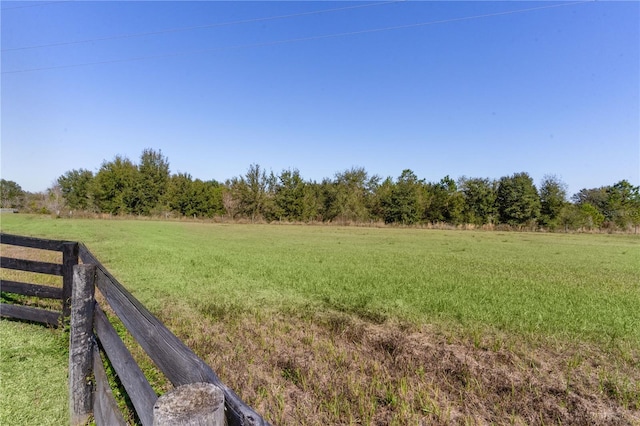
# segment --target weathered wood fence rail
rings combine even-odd
[[[179,423],[175,415],[183,416],[180,424],[216,425],[222,409],[212,405],[221,402],[224,395],[224,417],[228,425],[269,425],[266,421],[250,407],[244,403],[234,391],[224,385],[212,369],[169,330],[120,284],[82,243],[48,240],[0,233],[0,243],[10,245],[63,252],[62,264],[1,257],[2,268],[63,276],[62,288],[4,280],[0,281],[1,292],[62,300],[60,312],[6,303],[0,304],[0,316],[38,322],[54,326],[70,321],[69,379],[71,418],[71,424],[83,424],[92,414],[97,425],[127,424],[112,394],[103,363],[103,357],[110,362],[127,394],[142,425],[166,425]],[[141,347],[175,388],[159,398],[94,296],[96,289]],[[179,406],[188,405],[184,398],[193,399],[190,413],[170,413],[176,398],[181,399],[177,403],[178,411],[185,410]],[[222,391],[219,400],[211,394]]]

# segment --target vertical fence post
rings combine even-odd
[[[86,424],[92,412],[92,401],[93,385],[91,381],[93,345],[93,319],[95,303],[95,265],[84,264],[73,267],[73,290],[71,296],[71,310],[69,364],[69,386],[70,422],[72,426]]]
[[[63,321],[68,321],[71,311],[70,305],[71,301],[73,281],[74,266],[78,264],[78,243],[72,242],[63,243],[63,298],[62,315]]]

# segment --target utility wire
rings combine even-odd
[[[420,27],[424,26],[479,19],[500,16],[523,13],[555,8],[578,5],[588,3],[592,3],[597,0],[582,0],[573,2],[543,6],[486,14],[417,23],[364,30],[288,39],[269,42],[239,45],[209,49],[179,52],[119,59],[85,63],[36,68],[8,71],[2,71],[1,74],[8,74],[47,70],[70,68],[94,65],[100,65],[171,57],[200,54],[212,53],[229,50],[264,47],[296,42],[300,42],[342,37],[388,31]]]
[[[1,52],[33,49],[95,42],[131,38],[164,34],[188,31],[200,29],[206,29],[227,26],[268,21],[275,20],[292,18],[317,14],[377,6],[400,2],[405,0],[391,0],[380,2],[362,4],[337,8],[328,9],[285,15],[249,19],[195,26],[172,28],[149,32],[116,35],[98,38],[38,45],[2,49]]]
[[[16,6],[6,7],[0,8],[0,11],[4,12],[5,11],[10,10],[27,8],[43,6],[54,4],[63,3],[67,3],[77,1],[75,0],[60,0],[56,1],[49,1],[49,2],[33,4]]]

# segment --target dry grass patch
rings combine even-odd
[[[274,424],[287,425],[361,424],[378,425],[453,424],[638,424],[640,420],[640,357],[637,352],[614,346],[604,349],[595,345],[492,334],[460,337],[449,331],[398,323],[375,324],[341,313],[305,314],[213,309],[209,306],[204,312],[190,316],[180,307],[180,320],[167,309],[162,318],[247,402]]]

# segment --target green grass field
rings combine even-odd
[[[194,327],[224,327],[225,333],[237,333],[246,317],[267,325],[268,333],[288,333],[292,323],[315,327],[327,313],[367,327],[394,327],[413,332],[429,327],[450,339],[468,339],[480,347],[486,335],[497,351],[501,346],[495,342],[511,339],[537,349],[540,341],[573,347],[584,345],[605,352],[615,347],[632,376],[624,391],[632,407],[638,403],[638,352],[640,348],[640,237],[631,235],[553,234],[354,227],[271,225],[241,225],[133,220],[70,220],[8,214],[0,219],[3,232],[84,242],[109,270],[141,301],[172,326],[177,333],[206,358],[211,347],[224,344],[205,342],[207,332],[195,333]],[[266,398],[258,387],[245,393],[255,406],[269,411],[276,402],[261,403]],[[280,375],[291,382],[306,364],[285,364]],[[295,424],[295,415],[283,408],[281,414],[271,414],[272,422]],[[370,410],[360,407],[355,418],[360,422]],[[314,344],[307,333],[300,338],[311,348]],[[346,408],[334,407],[339,418],[344,418]],[[377,411],[382,404],[377,403],[371,419],[383,416]],[[398,421],[411,424],[407,413]],[[360,345],[369,340],[355,340]]]
[[[69,423],[67,381],[66,373],[68,358],[65,343],[58,332],[40,326],[2,320],[0,327],[0,398],[2,402],[0,410],[0,425],[60,425]]]
[[[353,313],[372,320],[398,319],[420,323],[453,322],[462,326],[486,326],[510,332],[531,333],[601,341],[619,338],[640,344],[640,237],[629,235],[551,234],[259,225],[233,225],[140,221],[55,220],[15,215],[2,218],[2,231],[12,233],[83,241],[135,295],[151,306],[162,306],[167,300],[182,299],[188,305],[206,308],[207,304],[258,307],[269,309],[333,309]]]

